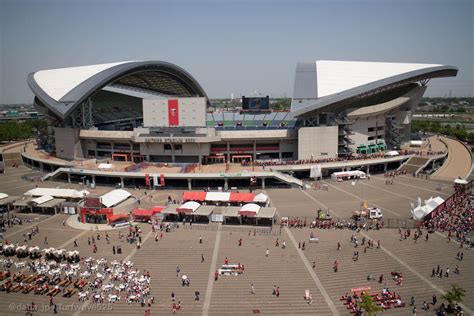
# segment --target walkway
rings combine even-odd
[[[464,178],[469,176],[472,166],[472,158],[471,154],[467,148],[459,141],[445,137],[440,138],[445,142],[448,148],[448,157],[443,166],[438,169],[438,171],[431,175],[431,179],[451,181],[459,177]]]

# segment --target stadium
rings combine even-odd
[[[192,75],[174,64],[159,61],[127,62],[36,71],[28,76],[28,84],[35,96],[34,103],[38,110],[47,116],[51,125],[51,135],[42,145],[43,153],[52,153],[48,159],[39,159],[25,151],[23,158],[25,163],[49,171],[58,171],[55,176],[75,174],[73,170],[57,169],[76,166],[71,161],[81,161],[82,176],[89,174],[83,170],[84,161],[111,162],[128,166],[114,171],[140,171],[141,173],[116,174],[117,180],[122,182],[148,174],[156,180],[165,173],[168,179],[179,181],[174,185],[191,187],[191,180],[199,186],[207,186],[193,175],[183,176],[181,171],[202,171],[203,166],[225,164],[225,173],[244,170],[231,165],[251,167],[253,172],[228,175],[224,178],[245,178],[258,177],[259,184],[265,178],[297,185],[302,183],[281,174],[268,174],[276,170],[288,172],[292,175],[307,177],[313,164],[329,161],[334,164],[322,164],[316,173],[326,176],[331,172],[353,168],[384,171],[397,168],[411,156],[406,152],[387,157],[384,153],[398,151],[411,139],[411,117],[432,78],[457,76],[457,67],[442,65],[318,60],[320,61],[297,63],[294,84],[294,90],[290,111],[271,111],[268,98],[243,98],[242,110],[208,112],[210,103],[206,92]],[[212,168],[197,175],[201,178],[213,179],[222,175],[222,168],[214,172]],[[148,168],[153,165],[179,168],[165,170]],[[381,159],[357,161],[373,154]],[[95,172],[90,181],[95,182],[95,176],[104,176]],[[276,165],[269,172],[264,165]],[[342,160],[350,163],[336,165]],[[226,187],[231,185],[224,179]],[[180,180],[188,181],[187,185]]]

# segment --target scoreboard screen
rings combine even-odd
[[[269,110],[270,106],[269,96],[263,97],[250,97],[248,98],[244,96],[242,98],[242,109],[245,110]]]

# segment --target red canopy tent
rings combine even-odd
[[[202,202],[206,200],[206,196],[207,192],[199,191],[198,192],[192,191],[186,191],[188,192],[184,192],[182,197],[183,201],[198,201]]]
[[[146,220],[144,221],[150,220],[153,215],[157,213],[161,213],[164,208],[164,207],[159,206],[155,206],[154,208],[146,210],[147,209],[136,209],[132,211],[132,213],[134,220]]]
[[[237,193],[231,192],[230,195],[230,202],[240,202],[249,203],[254,201],[255,195],[252,193]]]
[[[112,223],[123,220],[128,220],[129,216],[128,214],[109,214],[108,216],[107,214],[107,219],[110,225],[111,222]]]

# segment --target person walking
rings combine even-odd
[[[339,241],[337,244],[337,250],[340,250],[341,249],[341,245]]]
[[[202,240],[203,242],[202,237],[203,236],[200,236],[199,239],[199,243],[202,244]]]
[[[253,284],[251,284],[250,289],[251,294],[255,294],[255,289]]]
[[[435,269],[433,266],[431,277],[434,277],[435,275]]]
[[[113,255],[117,254],[116,253],[116,249],[115,246],[112,247]]]
[[[177,266],[176,271],[176,277],[179,277],[180,272],[180,268],[181,267]]]
[[[269,255],[269,249],[267,248],[266,251],[266,253],[265,254],[267,258]]]
[[[201,262],[202,264],[205,260],[204,261],[204,256],[205,255],[201,254]]]
[[[216,281],[218,281],[219,272],[216,270],[214,274],[215,280]]]
[[[171,298],[172,302],[175,302],[176,299],[175,294],[173,291],[171,294]]]
[[[437,298],[435,294],[433,294],[432,299],[432,304],[433,306],[436,305],[437,301]]]
[[[411,296],[410,302],[410,306],[414,306],[415,304],[415,300],[414,296]]]
[[[446,269],[445,276],[447,279],[449,276],[450,270],[448,266]]]
[[[280,295],[280,289],[279,285],[276,289],[276,297],[279,297]]]
[[[195,299],[194,299],[196,302],[200,300],[200,296],[199,298],[200,294],[200,293],[197,289],[197,291],[195,291]]]

